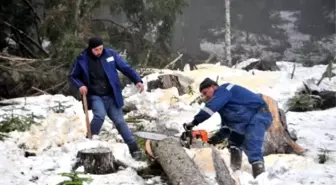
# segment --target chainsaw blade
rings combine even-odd
[[[138,137],[151,140],[155,140],[158,141],[163,140],[169,137],[171,137],[164,134],[161,134],[153,132],[142,131],[138,131],[133,133],[135,134],[134,135]]]

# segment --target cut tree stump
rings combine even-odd
[[[154,89],[160,88],[163,89],[167,89],[172,87],[176,87],[178,90],[179,95],[182,95],[186,93],[186,89],[183,87],[179,81],[178,76],[177,76],[170,74],[166,74],[164,75],[160,75],[157,80],[149,81],[147,84],[147,91],[149,92]]]
[[[272,115],[273,119],[273,121],[270,127],[267,132],[264,143],[263,148],[263,155],[275,154],[284,153],[294,153],[300,155],[302,155],[305,151],[305,149],[298,145],[293,139],[287,129],[287,124],[284,115],[280,116],[280,112],[276,101],[270,97],[265,95],[262,95],[262,97],[266,102]]]
[[[156,159],[161,166],[168,178],[172,185],[206,185],[208,184],[203,175],[200,171],[198,167],[194,162],[188,155],[184,149],[178,141],[172,138],[170,138],[160,141],[151,141],[151,148]]]
[[[99,147],[100,148],[95,148],[85,149],[78,151],[77,156],[77,160],[72,169],[74,171],[80,166],[84,166],[84,170],[86,173],[95,174],[107,174],[112,173],[117,171],[118,167],[117,163],[115,162],[114,157],[112,152],[109,148]]]

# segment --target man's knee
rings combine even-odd
[[[245,152],[248,158],[249,163],[251,164],[256,161],[263,161],[263,153],[262,149],[263,145],[263,140],[253,140],[249,139],[247,140],[246,140],[244,148],[245,150]]]

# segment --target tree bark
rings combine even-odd
[[[225,163],[219,152],[215,147],[211,147],[212,149],[212,157],[214,166],[216,173],[216,180],[218,184],[219,185],[232,185],[239,184],[238,182],[234,182],[236,181],[231,177],[230,172]]]
[[[294,153],[300,155],[304,153],[305,149],[298,145],[291,137],[287,129],[286,120],[281,120],[279,112],[280,112],[276,101],[270,97],[262,94],[262,98],[266,101],[271,112],[273,117],[273,121],[269,129],[268,129],[263,147],[264,155],[274,154],[285,153]],[[285,118],[284,116],[283,119]]]
[[[228,66],[232,67],[231,50],[231,34],[230,27],[231,29],[230,18],[230,0],[225,0],[225,44],[226,58]]]
[[[117,171],[117,165],[115,164],[114,157],[111,150],[107,148],[101,147],[99,148],[94,148],[86,149],[78,151],[77,156],[77,160],[72,169],[74,171],[80,166],[84,166],[84,170],[86,173],[95,174],[107,174],[112,173]]]
[[[151,148],[156,159],[163,169],[172,185],[189,185],[193,184],[202,185],[206,185],[208,184],[203,175],[200,171],[198,167],[194,162],[188,155],[178,141],[172,138],[171,138],[160,141],[151,141]]]

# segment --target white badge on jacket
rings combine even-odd
[[[112,56],[106,59],[108,61],[106,62],[110,62],[114,61],[114,57]]]

